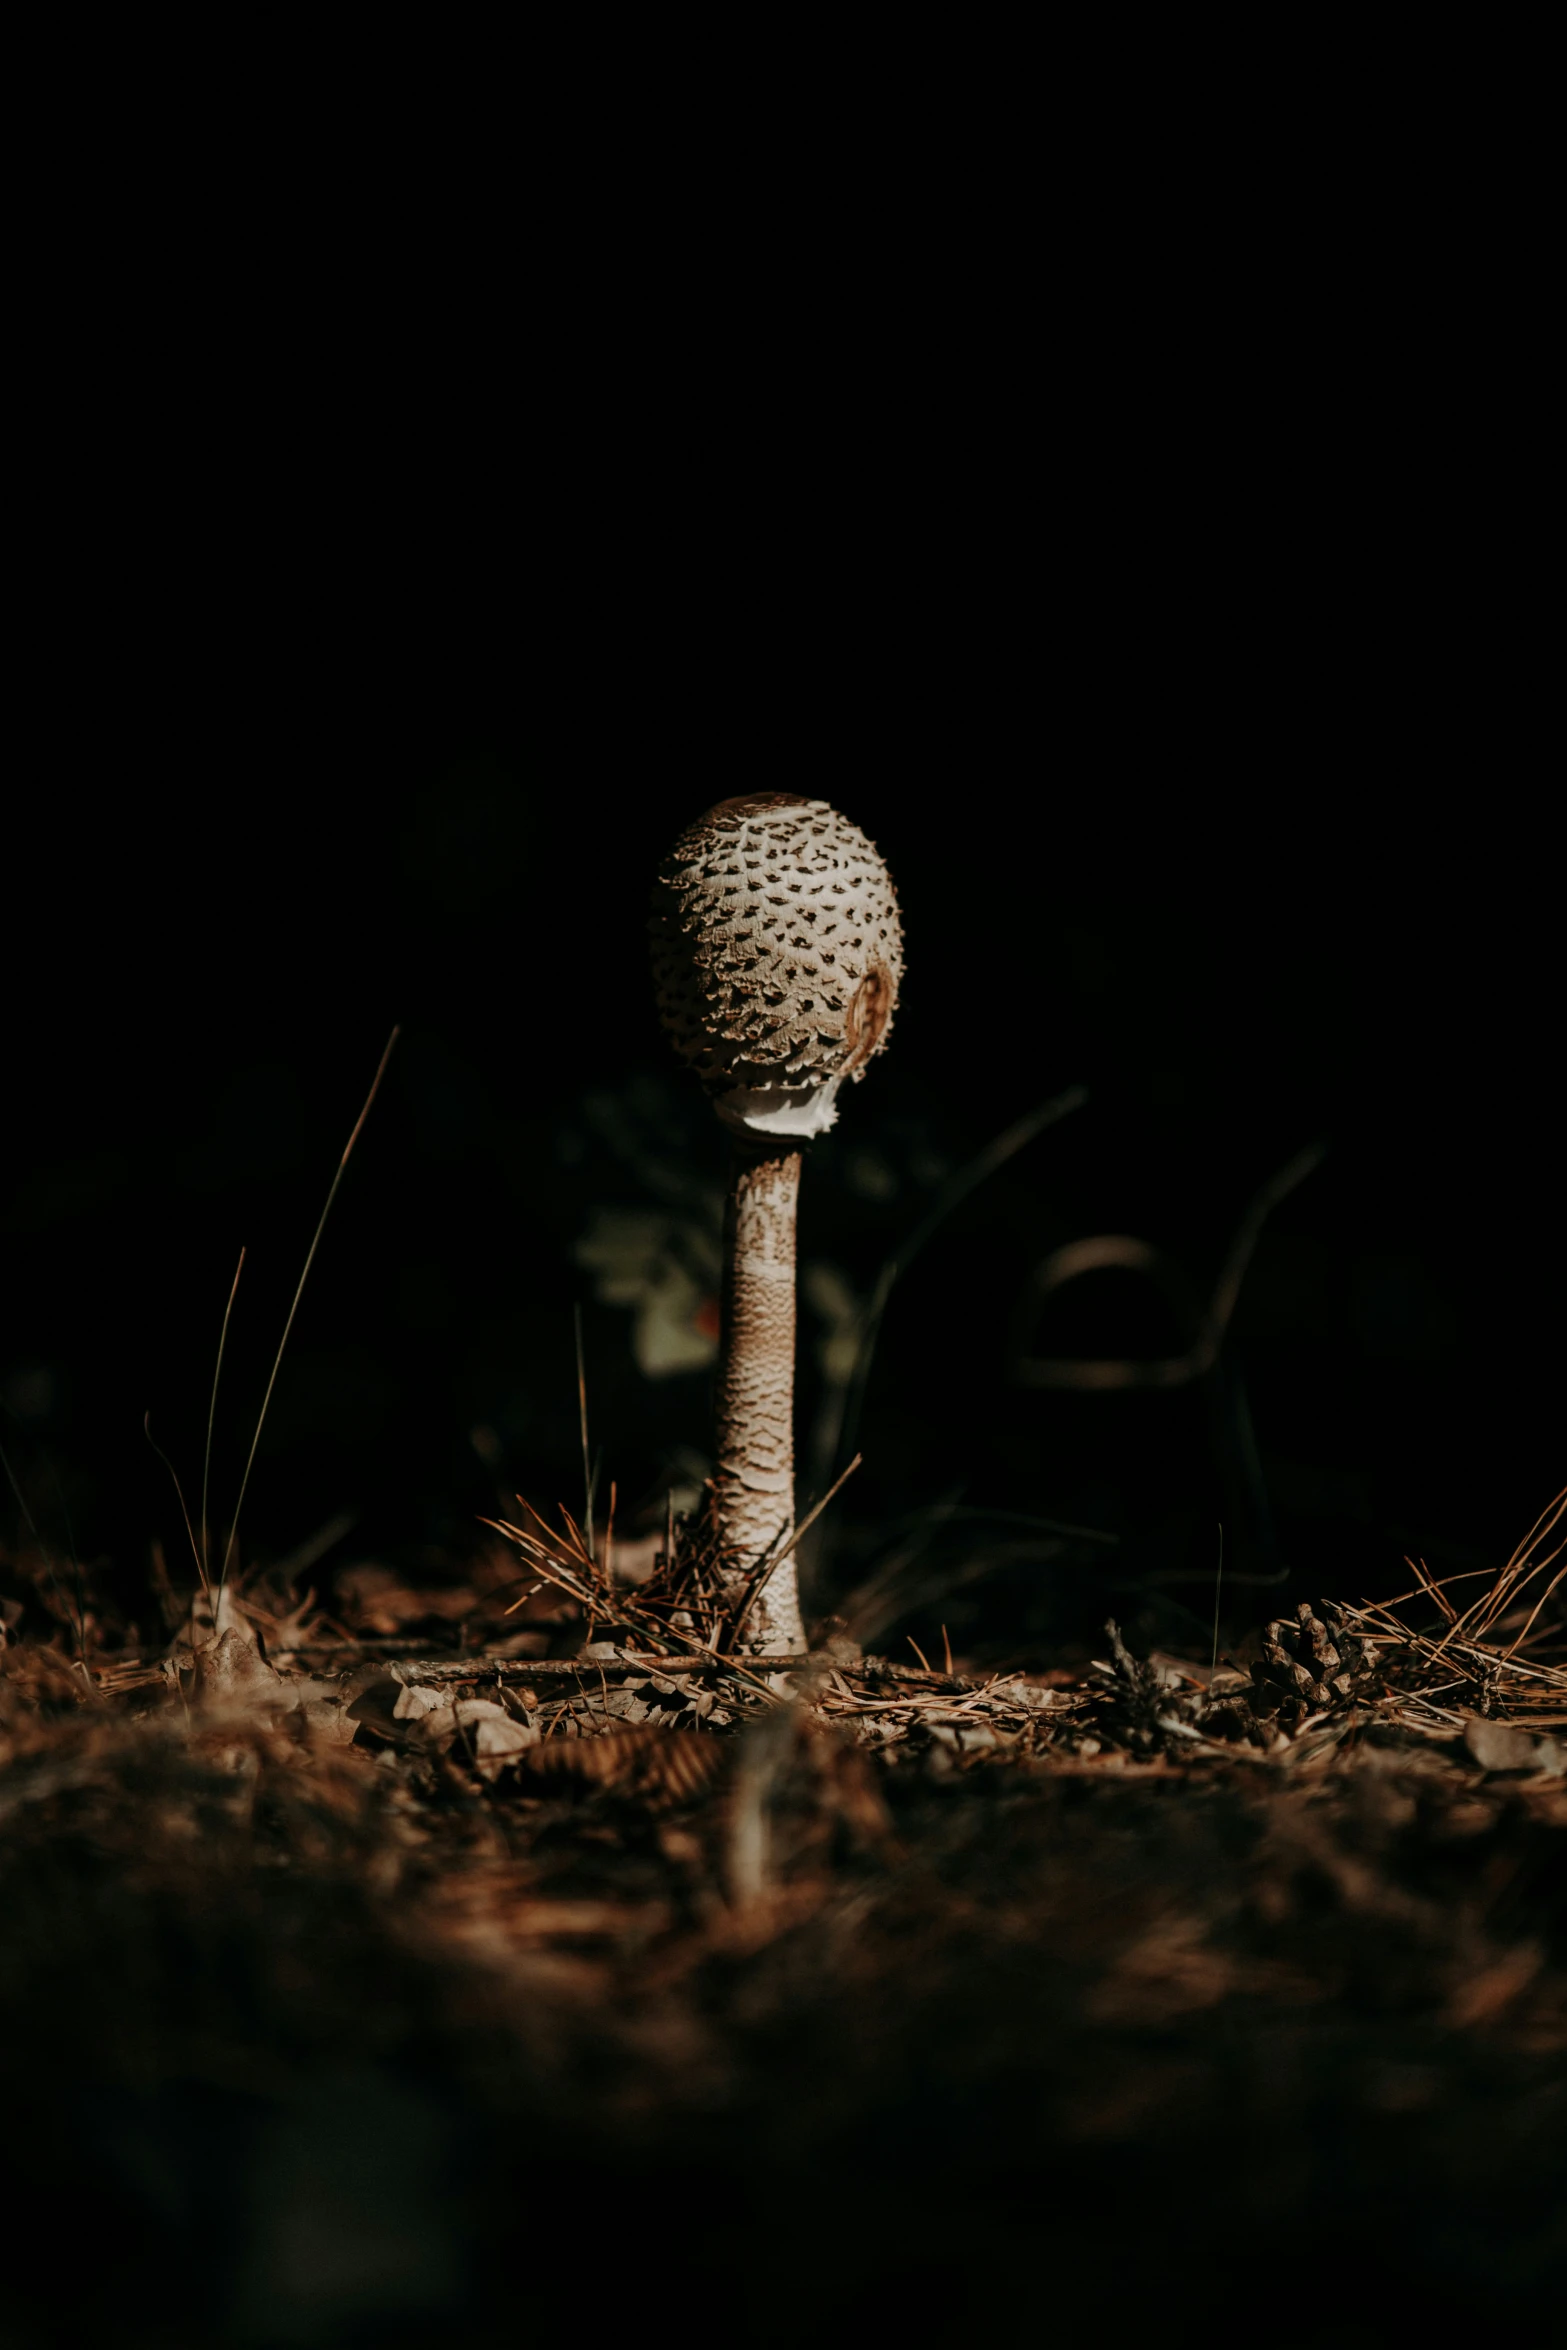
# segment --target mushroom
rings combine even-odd
[[[721,801],[681,833],[658,875],[650,927],[658,1012],[677,1050],[700,1077],[734,1143],[726,1209],[712,1509],[722,1576],[738,1603],[792,1530],[796,1218],[803,1143],[833,1126],[841,1083],[859,1079],[888,1034],[902,971],[902,939],[896,896],[885,864],[865,834],[825,802],[785,793],[757,793]],[[795,1653],[804,1645],[793,1556],[766,1574],[744,1623],[747,1642],[762,1652]]]

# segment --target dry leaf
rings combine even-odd
[[[469,1701],[456,1707],[456,1718],[470,1733],[476,1767],[483,1778],[492,1782],[523,1752],[539,1743],[540,1734],[537,1729],[517,1722],[500,1708],[486,1701]]]
[[[1484,1771],[1509,1771],[1533,1769],[1537,1764],[1537,1745],[1535,1739],[1526,1732],[1503,1723],[1476,1717],[1466,1722],[1463,1739],[1470,1754]]]
[[[194,1695],[199,1706],[232,1710],[287,1711],[295,1701],[275,1669],[262,1656],[253,1630],[243,1622],[232,1624],[215,1639],[206,1642],[194,1651]]]
[[[404,1684],[393,1708],[393,1718],[400,1721],[416,1722],[443,1708],[449,1709],[450,1701],[442,1690],[422,1685]]]
[[[298,1710],[311,1737],[325,1744],[351,1744],[358,1724],[343,1705],[335,1699],[305,1697],[298,1701]]]

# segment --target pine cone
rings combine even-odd
[[[649,925],[659,1014],[679,1054],[693,1066],[729,1123],[760,1131],[807,1133],[824,1130],[835,1119],[834,1095],[845,1076],[858,1080],[889,1032],[903,964],[901,925],[892,881],[872,842],[825,802],[781,794],[757,794],[721,802],[681,834],[660,871]]]
[[[1294,1621],[1279,1619],[1264,1627],[1262,1659],[1253,1665],[1252,1709],[1260,1715],[1282,1710],[1297,1718],[1306,1711],[1326,1711],[1351,1701],[1376,1677],[1376,1661],[1371,1647],[1348,1629],[1339,1609],[1329,1602],[1321,1602],[1321,1615],[1314,1614],[1309,1603],[1301,1602]]]
[[[1137,1660],[1127,1648],[1117,1624],[1112,1618],[1104,1627],[1111,1646],[1113,1665],[1095,1663],[1089,1668],[1101,1702],[1097,1726],[1134,1753],[1179,1752],[1182,1745],[1200,1736],[1193,1719],[1199,1704],[1198,1694],[1185,1686],[1180,1675],[1150,1660]]]

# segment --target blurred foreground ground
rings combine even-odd
[[[7,2114],[5,2344],[404,2344],[476,2323],[590,2339],[695,2331],[764,2342],[1085,2324],[1097,2338],[1202,2343],[1234,2327],[1269,2345],[1393,2344],[1423,2326],[1535,2324],[1567,2287],[1567,1788],[1555,1743],[1414,1736],[1376,1708],[1344,1716],[1335,1743],[1136,1760],[1112,1703],[1095,1738],[983,1741],[914,1724],[896,1745],[851,1741],[808,1706],[755,1704],[755,1719],[705,1718],[664,1675],[574,1708],[494,1675],[492,1747],[448,1716],[440,1738],[373,1661],[337,1688],[300,1678],[282,1715],[240,1678],[103,1668],[94,1699],[56,1645],[19,1644],[0,1683],[0,1998]],[[508,1754],[507,1720],[553,1710],[581,1733]],[[1040,1720],[1074,1697],[1065,1671],[1036,1682]]]

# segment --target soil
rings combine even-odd
[[[433,1731],[380,1663],[297,1684],[287,1711],[262,1677],[101,1670],[92,1696],[60,1640],[13,1646],[0,1692],[0,1866],[6,2099],[7,2343],[423,2343],[455,2323],[570,2329],[574,2340],[702,2330],[741,2340],[991,2332],[1064,2321],[1098,2339],[1354,2346],[1404,2340],[1415,2327],[1538,2323],[1567,2280],[1567,1785],[1550,1744],[1487,1770],[1480,1740],[1416,1734],[1361,1707],[1343,1736],[1140,1756],[1116,1731],[1115,1701],[1036,1676],[1074,1734],[976,1739],[935,1719],[887,1743],[797,1695],[693,1711],[687,1684],[643,1676],[619,1713],[566,1704],[495,1665],[488,1710]]]

